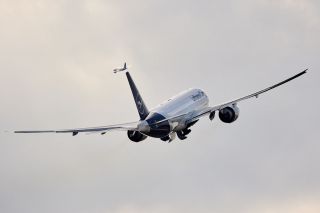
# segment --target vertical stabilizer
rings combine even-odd
[[[149,112],[149,111],[146,106],[135,84],[129,72],[126,72],[126,75],[132,92],[135,102],[139,115],[141,120],[143,120],[148,116]]]

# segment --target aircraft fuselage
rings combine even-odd
[[[203,110],[207,108],[209,104],[209,100],[206,94],[200,89],[196,89],[192,88],[182,92],[159,105],[150,111],[149,115],[147,116],[145,120],[149,125],[149,131],[142,131],[142,133],[148,136],[158,138],[162,138],[168,136],[172,132],[179,131],[187,128],[187,124],[186,121],[193,116],[193,114]],[[169,120],[156,124],[155,123],[164,119],[178,116],[181,115],[185,115],[173,120]]]

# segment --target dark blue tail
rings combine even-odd
[[[149,112],[149,111],[146,106],[135,84],[129,72],[126,72],[126,75],[132,92],[136,105],[139,115],[141,120],[143,120],[148,116]]]

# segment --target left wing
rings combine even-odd
[[[203,116],[218,110],[220,110],[228,106],[230,106],[236,104],[241,101],[249,99],[254,97],[258,98],[259,95],[264,93],[275,88],[280,86],[294,79],[299,77],[307,72],[308,69],[305,70],[289,78],[274,85],[259,91],[243,97],[221,104],[211,107],[209,107],[206,109],[198,113],[191,119],[187,122],[191,122],[196,120]]]
[[[72,133],[73,136],[77,135],[79,133],[99,133],[104,134],[109,131],[116,130],[120,130],[118,131],[124,130],[122,131],[131,130],[137,130],[139,122],[133,122],[129,123],[126,123],[117,125],[113,125],[96,127],[83,128],[69,129],[53,130],[27,131],[16,131],[13,133]]]

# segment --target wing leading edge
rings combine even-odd
[[[74,136],[78,134],[79,133],[103,133],[103,134],[109,131],[116,130],[124,131],[131,130],[137,130],[137,125],[138,127],[139,122],[132,122],[130,123],[126,123],[117,125],[113,125],[96,127],[83,128],[69,129],[53,130],[27,131],[16,131],[13,133],[72,133]]]

